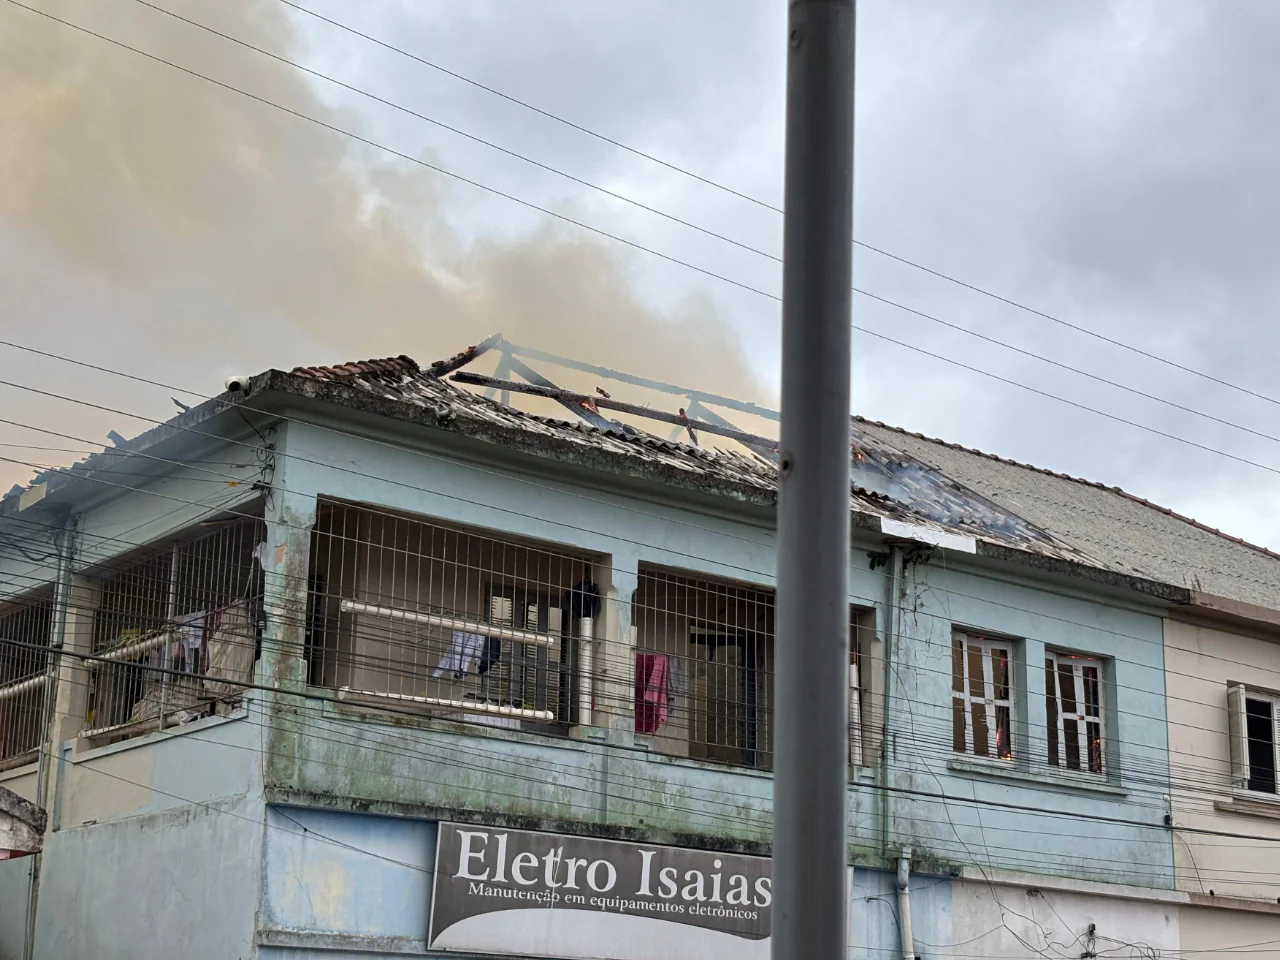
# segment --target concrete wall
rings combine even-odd
[[[21,960],[27,912],[31,873],[35,860],[32,856],[0,861],[0,960]]]
[[[267,813],[260,930],[261,956],[281,960],[336,955],[357,957],[421,951],[428,929],[436,828],[432,822],[291,808],[270,808]],[[1008,876],[952,878],[912,874],[911,906],[916,954],[926,957],[1000,957],[1012,960],[1111,952],[1124,956],[1148,948],[1162,955],[1190,949],[1180,930],[1180,895],[1171,893],[1143,900],[1143,891],[1085,882],[1034,887],[1011,881]],[[899,905],[894,873],[855,868],[849,903],[849,958],[861,960],[900,956]],[[1264,940],[1262,927],[1248,927],[1249,934]]]
[[[1280,956],[1280,909],[1267,913],[1217,908],[1209,906],[1183,906],[1180,912],[1181,950],[1186,956],[1212,956],[1216,955],[1248,957],[1252,960],[1278,960]]]
[[[311,949],[421,949],[425,946],[432,891],[436,824],[424,821],[337,813],[296,808],[267,809],[259,940],[274,949],[264,949],[263,956],[310,956]]]
[[[890,785],[932,797],[890,792],[892,828],[899,838],[945,860],[1001,865],[1014,870],[1063,874],[1097,881],[1173,887],[1171,840],[1163,825],[1168,778],[1161,622],[1148,612],[1070,592],[1053,584],[1019,579],[1016,573],[963,567],[946,555],[907,569],[899,655],[890,675]],[[1014,760],[1002,763],[952,754],[952,625],[1008,638],[1015,663]],[[1107,775],[1071,774],[1046,763],[1045,649],[1075,652],[1101,657],[1111,678],[1105,693],[1110,721]]]
[[[47,839],[44,856],[35,955],[42,960],[90,957],[106,960],[166,960],[177,956],[194,960],[246,960],[253,956],[252,938],[257,901],[262,829],[262,806],[255,797],[224,798],[204,805],[185,804],[157,813],[56,832]]]
[[[897,657],[889,678],[891,729],[888,799],[863,777],[851,788],[850,817],[854,850],[869,856],[887,839],[890,850],[907,840],[937,863],[990,863],[1012,869],[1166,887],[1173,885],[1172,849],[1162,823],[1167,777],[1162,628],[1156,612],[1128,600],[1086,594],[1079,587],[938,553],[909,568],[899,595]],[[614,748],[533,737],[475,722],[452,726],[437,720],[375,721],[312,703],[301,706],[289,734],[293,757],[274,764],[267,782],[273,796],[329,806],[360,807],[419,815],[454,810],[547,821],[588,820],[669,837],[700,834],[720,843],[768,840],[770,815],[769,779],[741,769],[636,753],[628,709],[618,709],[607,731]],[[771,588],[774,553],[768,516],[641,499],[634,491],[521,472],[514,465],[469,462],[467,450],[397,449],[293,423],[288,427],[289,487],[295,496],[338,497],[547,543],[552,550],[605,554],[609,584],[603,631],[612,659],[597,684],[597,699],[625,705],[632,695],[632,595],[645,565]],[[1021,669],[1017,763],[1000,765],[955,764],[950,749],[950,644],[953,624],[1011,636]],[[1045,763],[1044,653],[1047,648],[1098,655],[1107,662],[1111,731],[1107,777],[1061,777]],[[871,568],[867,552],[885,549],[881,541],[858,539],[850,564],[850,602],[877,607],[877,624],[888,624],[886,567]],[[1088,822],[1089,815],[1132,823]],[[963,804],[960,797],[1006,807]]]
[[[1173,767],[1172,797],[1176,825],[1184,828],[1175,847],[1180,889],[1219,896],[1261,898],[1274,903],[1280,894],[1280,800],[1232,789],[1226,705],[1228,683],[1241,683],[1275,691],[1280,689],[1280,642],[1170,620],[1165,623],[1170,711],[1169,736]],[[1277,842],[1196,834],[1191,830],[1208,830],[1272,838]]]

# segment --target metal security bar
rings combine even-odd
[[[567,724],[579,720],[574,680],[577,674],[580,621],[595,614],[599,599],[588,557],[358,505],[327,501],[320,506],[312,542],[306,651],[310,684],[336,689],[343,700],[370,705],[394,703],[398,709],[415,705],[429,711],[493,717],[503,723]]]
[[[0,604],[0,769],[34,760],[44,734],[43,725],[47,697],[50,687],[48,647],[52,622],[53,587],[51,586]],[[45,649],[31,649],[32,643]]]
[[[100,581],[100,599],[93,626],[93,653],[112,662],[89,662],[91,681],[84,736],[122,738],[230,709],[252,677],[253,664],[258,656],[262,625],[264,520],[257,518],[234,517],[205,522],[164,546],[118,565]]]
[[[772,707],[774,644],[774,599],[771,591],[642,567],[633,605],[633,621],[636,631],[634,729],[663,753],[766,769],[772,766]]]
[[[771,590],[642,566],[632,614],[636,636],[634,708],[635,730],[662,753],[765,769],[773,767],[773,728],[774,598]],[[873,761],[874,743],[867,747],[869,728],[878,722],[879,713],[864,686],[862,666],[866,650],[875,638],[875,617],[872,609],[850,606],[849,712],[850,764],[853,768]]]

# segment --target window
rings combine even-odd
[[[576,662],[589,669],[590,648],[579,646],[571,630],[597,613],[598,589],[590,580],[591,564],[586,556],[556,553],[540,546],[444,525],[398,512],[322,500],[311,544],[306,652],[310,684],[336,689],[340,698],[366,707],[391,706],[450,716],[465,715],[473,722],[536,730],[573,721],[581,693]]]
[[[36,752],[43,737],[49,662],[47,650],[50,632],[53,591],[50,587],[0,604],[0,769],[36,759]]]
[[[1280,766],[1280,696],[1250,689],[1236,683],[1228,689],[1228,701],[1233,781],[1236,786],[1250,791],[1272,794],[1277,794],[1277,771]]]
[[[632,621],[636,630],[634,729],[648,740],[655,752],[764,769],[772,767],[771,703],[773,671],[773,594],[770,590],[642,567],[632,606]]]
[[[149,549],[116,565],[99,582],[100,591],[93,622],[93,651],[98,658],[86,664],[90,676],[83,737],[121,739],[208,715],[229,712],[242,698],[259,653],[263,608],[264,577],[259,548],[266,538],[263,519],[235,514],[202,522],[166,546]]]
[[[1102,664],[1097,659],[1056,652],[1048,652],[1045,662],[1046,722],[1047,730],[1047,761],[1049,765],[1072,771],[1085,771],[1096,774],[1104,773],[1104,734]]]
[[[952,649],[953,695],[953,747],[956,752],[1004,760],[1013,757],[1012,732],[1013,679],[1011,672],[1011,641],[955,633]]]

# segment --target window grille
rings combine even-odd
[[[952,642],[953,706],[953,750],[958,753],[1000,760],[1013,759],[1013,716],[1014,690],[1012,668],[1012,645],[1010,641],[955,633]]]
[[[375,705],[389,703],[506,724],[565,724],[576,721],[578,705],[574,685],[580,615],[595,616],[598,601],[589,558],[386,511],[329,501],[321,505],[312,541],[307,646],[309,682],[338,690],[341,698]]]
[[[1105,766],[1105,735],[1103,670],[1101,660],[1056,652],[1046,654],[1045,672],[1047,745],[1047,763],[1062,769],[1102,774]]]
[[[634,729],[662,753],[765,769],[772,768],[773,748],[772,710],[774,655],[774,593],[770,590],[642,566],[633,604],[633,624],[636,636]],[[859,661],[863,637],[875,635],[873,611],[850,608],[850,764],[863,763],[864,695]]]
[[[772,591],[642,568],[633,604],[633,624],[636,630],[635,729],[664,753],[768,769],[773,758],[771,713],[774,645],[774,599]]]
[[[208,521],[169,544],[122,563],[101,578],[101,595],[93,626],[93,652],[111,662],[89,661],[91,682],[84,736],[128,736],[229,709],[252,679],[253,665],[259,653],[263,614],[263,568],[260,559],[266,524],[259,518],[230,518]]]
[[[48,649],[52,622],[53,591],[52,586],[0,604],[0,768],[17,765],[34,759],[44,735],[43,724],[50,685]],[[32,649],[29,645],[38,645],[41,649]]]

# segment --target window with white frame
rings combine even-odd
[[[953,701],[953,749],[958,753],[1003,760],[1013,759],[1012,735],[1014,692],[1011,641],[956,633],[952,645]]]
[[[1229,728],[1231,744],[1230,752],[1234,785],[1245,790],[1273,795],[1277,793],[1277,772],[1280,767],[1280,695],[1255,690],[1239,684],[1233,684],[1228,689]]]
[[[1105,765],[1105,735],[1103,665],[1099,659],[1051,651],[1046,654],[1045,677],[1047,744],[1047,763],[1066,770],[1103,774]]]

